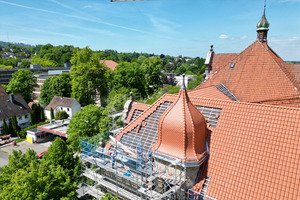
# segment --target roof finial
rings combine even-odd
[[[264,10],[262,18],[260,20],[257,25],[257,39],[262,42],[266,42],[267,40],[267,33],[269,29],[270,24],[269,23],[266,18],[265,14],[266,4],[266,0],[265,1],[264,6]]]
[[[186,90],[185,81],[185,74],[182,74],[183,79],[181,87],[181,90]]]

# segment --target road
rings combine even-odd
[[[34,144],[32,144],[26,141],[22,141],[17,144],[17,146],[13,146],[11,143],[6,145],[0,146],[0,167],[8,164],[8,158],[11,153],[12,155],[12,151],[15,150],[20,150],[24,153],[29,149],[31,149],[35,150],[37,154],[38,154],[48,149],[49,146],[51,145],[52,141],[46,141],[42,143]]]

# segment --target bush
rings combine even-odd
[[[66,119],[70,116],[65,112],[67,111],[58,111],[56,114],[55,119],[58,120]]]

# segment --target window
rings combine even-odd
[[[67,111],[69,111],[69,108],[67,108]]]
[[[25,119],[29,118],[27,117],[29,116],[25,115]]]
[[[20,116],[19,119],[20,121],[22,118],[22,116]]]
[[[63,107],[61,107],[61,110],[63,110]]]

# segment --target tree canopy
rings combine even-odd
[[[38,161],[36,152],[30,149],[24,154],[20,151],[13,150],[13,154],[9,156],[9,164],[0,168],[0,199],[8,200],[13,199],[73,199],[77,197],[77,191],[76,193],[77,185],[76,180],[80,175],[79,169],[80,165],[78,157],[74,157],[71,150],[66,145],[60,138],[57,138],[49,148],[48,152],[41,161]]]
[[[36,77],[34,77],[32,72],[28,70],[21,69],[16,72],[12,74],[12,78],[9,83],[7,87],[7,91],[8,93],[17,94],[21,94],[27,103],[31,101],[32,101],[32,95],[34,88],[38,86],[36,83]]]
[[[107,91],[107,84],[105,76],[105,71],[108,69],[102,64],[100,64],[99,59],[96,53],[93,53],[93,51],[87,47],[81,50],[77,50],[74,54],[71,60],[72,65],[70,73],[71,73],[72,85],[72,97],[76,98],[82,106],[87,106],[85,105],[94,104],[95,98],[99,93],[102,98],[106,95]]]
[[[54,96],[58,96],[69,97],[71,96],[71,79],[69,74],[67,73],[63,73],[58,76],[53,76],[45,80],[41,90],[40,100],[43,105],[48,105]]]
[[[68,141],[75,151],[79,149],[79,137],[84,138],[90,137],[99,134],[100,132],[99,124],[103,118],[108,116],[103,116],[103,112],[104,108],[92,105],[89,105],[84,107],[81,111],[75,113],[75,114],[71,119],[68,128],[67,132],[68,136]]]

